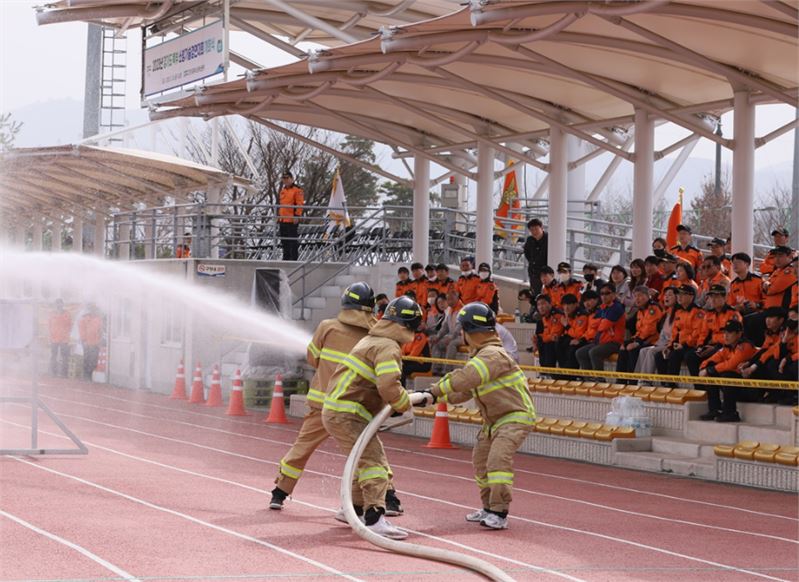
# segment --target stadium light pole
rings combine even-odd
[[[733,252],[744,252],[752,256],[753,249],[754,171],[755,143],[755,109],[750,100],[750,95],[748,91],[735,91],[734,96],[734,118],[733,122],[734,142],[733,154],[732,221]]]
[[[569,260],[567,252],[567,195],[568,155],[566,135],[559,127],[550,127],[550,145],[549,156],[550,174],[548,202],[549,209],[548,232],[548,249],[547,264],[554,266],[559,262]]]
[[[634,175],[632,253],[632,257],[644,257],[648,255],[653,236],[652,217],[653,213],[654,179],[654,123],[647,111],[640,109],[635,109],[635,144]]]

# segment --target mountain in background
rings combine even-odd
[[[62,99],[36,103],[12,112],[12,118],[23,123],[15,144],[19,147],[30,147],[60,145],[75,143],[82,139],[83,103],[73,99]],[[670,206],[676,198],[677,190],[680,185],[686,187],[685,200],[687,205],[697,195],[704,177],[714,173],[714,160],[702,158],[689,158],[666,190],[665,200]],[[792,162],[787,161],[761,168],[755,172],[755,196],[763,195],[772,189],[777,182],[790,187],[792,178]],[[631,194],[633,181],[633,164],[623,160],[605,192],[628,198]],[[607,155],[586,163],[586,183],[589,188],[599,179],[608,162]],[[135,125],[147,122],[147,112],[141,109],[125,111],[128,124]],[[401,172],[399,161],[390,159],[390,150],[386,149],[386,155],[377,155],[388,169]],[[671,159],[663,159],[655,163],[655,179],[656,183],[669,167]],[[528,171],[528,193],[532,195],[533,188],[529,187],[536,179],[542,179],[541,173],[529,167]],[[149,147],[136,141],[130,147],[145,149]],[[724,167],[724,171],[729,172],[730,167]],[[149,141],[145,136],[142,141]]]

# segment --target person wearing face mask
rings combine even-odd
[[[535,423],[536,412],[528,390],[526,376],[504,348],[496,332],[496,316],[486,304],[476,302],[465,306],[459,312],[458,317],[464,340],[471,350],[471,358],[463,367],[449,373],[427,391],[434,399],[455,405],[473,399],[480,411],[483,421],[472,455],[475,479],[479,490],[481,505],[479,509],[465,516],[466,520],[494,530],[506,529],[514,479],[513,456],[524,441]]]
[[[426,310],[427,306],[422,304],[428,296],[428,281],[425,275],[424,266],[419,262],[414,262],[411,266],[412,282],[413,286],[409,288],[414,290],[417,297],[423,310]]]
[[[555,282],[551,287],[549,294],[554,308],[558,309],[562,309],[562,300],[565,295],[570,294],[575,295],[579,301],[581,293],[581,286],[580,282],[572,277],[571,270],[571,265],[567,262],[560,262],[557,266],[557,277]]]
[[[473,272],[473,259],[466,257],[460,262],[461,274],[456,283],[455,288],[458,292],[464,304],[472,302],[477,299],[477,287],[481,279]]]
[[[489,263],[481,263],[478,268],[478,273],[479,281],[476,290],[476,299],[474,300],[487,304],[496,313],[499,309],[498,291],[496,285],[492,279],[491,269]]]
[[[602,279],[598,277],[598,267],[590,263],[586,263],[583,268],[583,278],[585,282],[582,291],[582,294],[590,290],[598,293],[600,289],[607,283]]]

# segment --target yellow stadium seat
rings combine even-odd
[[[632,427],[618,427],[616,430],[612,431],[612,438],[635,438],[635,429]]]
[[[750,460],[754,459],[753,458],[754,452],[760,445],[760,443],[756,441],[741,441],[734,447],[733,454],[735,458]]]
[[[783,446],[775,455],[775,462],[783,465],[794,466],[798,465],[799,453],[799,447],[793,446]]]
[[[612,425],[603,425],[594,435],[594,439],[601,441],[611,441],[613,438],[613,431],[618,429],[619,427]]]
[[[620,390],[619,396],[634,396],[638,389],[638,387],[636,386],[626,386],[621,392]]]
[[[799,416],[799,406],[794,406],[792,409],[793,415],[795,416]]]
[[[555,382],[556,385],[560,386],[564,386],[569,384],[570,382],[569,380],[561,379],[557,379]]]
[[[594,383],[583,383],[579,386],[575,387],[575,394],[582,396],[588,396],[590,390],[594,385]]]
[[[580,433],[580,430],[586,427],[588,423],[583,421],[576,421],[564,428],[563,435],[569,437],[579,437]]]
[[[563,394],[574,395],[576,391],[576,390],[575,386],[571,385],[571,383],[567,383],[569,384],[562,385],[561,388],[561,393]]]
[[[649,401],[654,402],[658,402],[665,403],[668,396],[672,390],[671,388],[656,388],[649,396]]]
[[[555,424],[550,427],[549,433],[554,435],[558,435],[562,436],[564,432],[565,428],[572,425],[574,421],[567,419],[559,419]]]
[[[481,414],[478,409],[473,409],[469,411],[468,418],[469,422],[477,424],[483,424],[483,419]]]
[[[685,401],[705,401],[707,398],[707,393],[703,390],[689,390],[685,397]]]
[[[469,353],[470,351],[470,349],[468,345],[463,345],[458,347],[458,352],[461,353]]]
[[[646,401],[649,400],[650,395],[657,389],[651,386],[642,386],[637,389],[634,396]]]
[[[547,386],[555,383],[555,380],[550,378],[542,378],[541,380],[540,378],[540,383]]]
[[[728,457],[732,458],[734,456],[733,453],[735,446],[733,445],[720,445],[722,444],[714,446],[714,452],[716,456],[724,457]]]
[[[547,387],[547,391],[551,393],[555,393],[557,394],[561,393],[562,387],[560,384],[554,383],[553,384],[549,384]]]
[[[515,321],[515,316],[512,314],[502,313],[500,313],[496,315],[496,321],[500,323],[504,323],[513,322]]]
[[[553,425],[559,420],[555,418],[542,418],[534,425],[536,432],[548,433]]]
[[[614,398],[620,395],[621,391],[626,387],[620,384],[613,384],[608,388],[603,391],[602,396],[606,398]]]
[[[569,386],[576,388],[586,383],[578,380],[573,380],[569,382]]]
[[[469,411],[464,407],[459,406],[451,409],[448,413],[450,419],[456,420],[460,421],[465,419],[466,413]]]
[[[412,379],[419,377],[432,377],[432,371],[429,371],[425,372],[415,372],[411,373],[409,377]]]
[[[686,397],[689,391],[688,389],[672,389],[666,397],[666,402],[670,404],[684,404],[686,401]]]
[[[753,460],[760,462],[766,462],[773,463],[775,455],[780,449],[780,445],[772,444],[762,444],[758,449],[754,451]]]
[[[607,361],[610,362],[618,362],[618,355],[619,354],[615,353],[608,356]]]
[[[593,387],[589,389],[589,395],[593,397],[603,397],[605,389],[609,389],[609,386],[602,386],[598,384]]]
[[[584,428],[580,429],[579,436],[583,438],[593,439],[597,431],[598,431],[603,427],[602,423],[588,423]]]
[[[612,385],[608,382],[598,382],[592,387],[594,388],[598,388],[603,390],[608,388]]]

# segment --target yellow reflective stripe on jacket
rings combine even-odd
[[[357,478],[358,482],[361,482],[374,479],[388,480],[388,471],[383,466],[373,466],[357,470]]]
[[[487,480],[483,477],[475,475],[475,480],[479,488],[484,489],[482,488],[487,488],[488,486]]]
[[[514,411],[503,416],[492,425],[489,430],[493,431],[506,424],[515,423],[531,426],[535,424],[535,414],[530,412]]]
[[[343,394],[350,385],[356,374],[353,370],[350,369],[341,376],[336,384],[335,388],[329,396],[329,399],[335,400]]]
[[[334,400],[329,398],[324,401],[324,409],[339,412],[344,412],[354,414],[362,418],[368,422],[372,420],[373,416],[364,406],[357,402],[344,400]]]
[[[341,363],[361,376],[365,379],[373,383],[376,383],[376,377],[375,370],[356,357],[350,354],[346,356]]]
[[[317,347],[312,341],[308,343],[307,349],[315,358],[319,358],[321,352],[320,351],[318,347]]]
[[[393,373],[400,374],[401,370],[398,364],[395,360],[388,360],[390,361],[379,362],[375,367],[375,372],[378,377],[384,375]]]
[[[479,375],[483,383],[489,382],[490,374],[488,368],[484,362],[479,358],[475,356],[468,361],[466,365],[468,366],[470,365],[475,368]]]
[[[451,382],[450,374],[447,374],[439,383],[439,388],[441,391],[442,396],[438,400],[446,401],[449,395],[453,393]]]
[[[302,469],[299,469],[288,464],[283,460],[281,458],[280,465],[280,473],[288,477],[296,480],[299,479],[303,471]]]
[[[498,389],[509,387],[516,387],[519,385],[526,387],[526,378],[524,374],[521,370],[506,375],[496,379],[496,380],[482,384],[476,390],[477,396],[483,396],[492,392]]]
[[[402,408],[406,408],[410,404],[409,397],[407,391],[403,389],[399,397],[395,401],[391,402],[391,407],[397,409]]]
[[[321,404],[324,402],[326,395],[325,393],[319,390],[313,389],[309,389],[306,396],[307,400]]]
[[[326,347],[321,349],[321,359],[335,363],[339,364],[343,363],[348,354],[343,352],[336,351]]]
[[[486,482],[489,486],[492,485],[512,485],[513,483],[514,474],[512,472],[496,471],[492,471],[487,473],[487,477]]]

